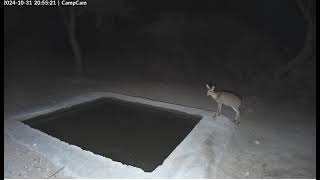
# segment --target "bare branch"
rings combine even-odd
[[[69,23],[68,14],[63,12],[63,9],[60,8],[59,11],[60,14],[66,27],[70,26],[69,25]]]
[[[304,13],[306,11],[305,8],[304,3],[303,5],[303,0],[296,0],[296,2],[300,10]]]
[[[63,167],[59,169],[54,173],[51,175],[45,178],[48,179],[49,179],[57,174],[63,169],[66,167],[64,165]]]
[[[311,15],[311,1],[309,0],[296,0],[296,2],[298,6],[301,11],[301,12],[305,18],[308,22],[310,24],[312,24],[313,23]]]
[[[306,0],[306,5],[305,6],[306,8],[310,13],[311,9],[311,4],[312,4],[311,0]]]

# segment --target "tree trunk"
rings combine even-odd
[[[278,78],[285,73],[286,73],[291,69],[293,68],[307,59],[311,57],[315,47],[316,33],[316,28],[314,24],[309,24],[306,35],[303,48],[300,51],[296,57],[295,57],[284,66],[280,67],[275,73],[275,78]]]
[[[313,5],[313,0],[305,0],[307,1],[300,0],[296,0],[297,5],[308,24],[307,29],[306,35],[303,48],[300,51],[297,56],[284,66],[280,67],[274,74],[274,78],[279,78],[282,74],[286,73],[291,69],[298,65],[309,58],[312,58],[316,45],[316,23],[314,23],[315,18],[312,17],[311,8],[312,3]]]
[[[75,63],[75,71],[76,75],[81,75],[83,72],[83,64],[81,51],[76,37],[76,22],[75,13],[73,9],[71,7],[70,12],[70,20],[68,24],[69,38],[69,42],[71,46],[73,52]]]

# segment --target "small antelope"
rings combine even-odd
[[[208,87],[207,96],[211,96],[217,103],[218,104],[218,108],[216,114],[215,114],[216,116],[220,114],[221,113],[222,105],[228,106],[232,108],[236,113],[235,120],[236,123],[240,123],[240,120],[238,120],[240,116],[240,110],[239,110],[241,103],[241,98],[230,92],[222,91],[214,91],[214,86],[210,87],[207,83],[206,85],[207,89]]]

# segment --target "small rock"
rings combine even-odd
[[[266,175],[262,178],[267,179],[272,179],[273,177],[269,175]]]
[[[260,141],[256,140],[255,139],[254,144],[259,145],[260,143]]]
[[[38,145],[34,143],[33,146],[37,146]]]

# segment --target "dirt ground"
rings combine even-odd
[[[309,112],[297,105],[279,101],[272,99],[267,99],[259,97],[251,97],[256,100],[249,103],[250,108],[243,112],[240,118],[241,122],[237,127],[232,146],[223,159],[219,168],[217,178],[316,178],[316,117],[315,113]],[[206,87],[203,83],[193,84],[169,83],[127,79],[115,81],[109,80],[98,81],[86,78],[79,79],[59,78],[41,80],[35,79],[11,81],[5,87],[4,100],[4,121],[13,115],[17,115],[35,108],[45,108],[58,102],[62,102],[67,98],[78,96],[85,92],[106,91],[111,91],[125,94],[145,97],[170,103],[174,103],[203,109],[216,110],[216,106],[215,102],[206,96]],[[38,154],[29,150],[26,146],[12,140],[8,135],[4,134],[4,178],[73,178],[61,176],[58,172],[63,171],[63,167],[55,167],[50,161]],[[223,109],[223,113],[231,119],[235,115],[228,109]]]

